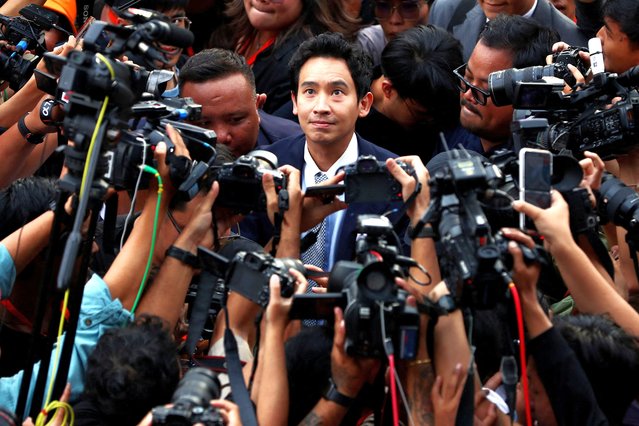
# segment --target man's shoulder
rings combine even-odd
[[[579,28],[575,23],[558,10],[547,0],[538,0],[538,5],[532,17],[541,24],[551,27],[559,33],[561,40],[576,46],[587,46],[587,37]]]
[[[303,133],[284,138],[270,145],[261,147],[259,148],[273,153],[277,156],[279,165],[284,165],[289,164],[299,168],[302,163],[303,165],[304,157],[304,151],[305,135]]]
[[[454,13],[459,4],[459,0],[435,0],[430,9],[428,19],[428,23],[434,25],[444,28],[447,28]]]
[[[284,139],[294,136],[299,136],[302,132],[300,125],[293,121],[284,118],[278,117],[260,110],[259,112],[260,120],[260,132],[258,136],[258,146],[270,145]]]
[[[373,155],[379,160],[385,160],[389,158],[394,158],[398,157],[398,155],[373,143],[357,135],[358,145],[358,155]]]

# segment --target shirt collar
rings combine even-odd
[[[522,16],[526,18],[532,18],[532,16],[537,6],[538,0],[535,0],[534,4],[533,5],[530,10],[523,15]]]
[[[357,160],[358,154],[357,136],[353,133],[352,137],[345,151],[340,157],[328,170],[324,172],[328,178],[335,176],[339,168],[348,164],[354,163]],[[313,159],[308,148],[308,144],[305,140],[304,153],[304,180],[305,186],[311,186],[315,185],[314,175],[321,171]]]

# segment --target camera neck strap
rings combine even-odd
[[[246,386],[242,372],[242,366],[239,357],[238,349],[236,340],[230,327],[229,314],[228,309],[225,309],[225,314],[226,328],[224,334],[224,344],[228,375],[234,402],[239,406],[241,421],[244,426],[258,426],[255,410]]]
[[[196,293],[190,318],[187,338],[185,348],[192,362],[197,343],[200,338],[206,322],[217,278],[214,275],[203,269],[200,275]]]
[[[278,210],[274,214],[274,226],[272,246],[270,254],[275,257],[276,253],[281,237],[281,230],[284,216],[285,212],[289,210],[289,195],[287,189],[281,189],[278,194]]]

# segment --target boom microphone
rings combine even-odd
[[[141,28],[146,30],[150,37],[164,44],[181,48],[185,48],[191,46],[194,40],[194,35],[190,30],[184,29],[159,20],[153,20],[142,25]]]

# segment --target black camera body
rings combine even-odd
[[[299,259],[275,258],[267,253],[253,252],[239,252],[230,262],[226,276],[226,282],[229,289],[239,293],[263,307],[268,305],[270,295],[269,282],[271,275],[279,276],[282,297],[291,297],[295,290],[295,279],[288,270],[292,268],[305,274],[306,270]]]
[[[176,426],[181,425],[188,426],[200,423],[207,426],[221,426],[225,424],[218,409],[211,407],[210,400],[219,399],[221,386],[216,375],[209,369],[199,367],[188,370],[182,379],[173,395],[171,402],[174,406],[168,407],[160,406],[153,408],[152,413],[153,425],[167,425]]]
[[[17,91],[29,80],[42,56],[46,51],[44,31],[52,28],[57,25],[58,18],[55,13],[36,4],[30,4],[23,8],[19,12],[21,16],[11,17],[0,15],[0,23],[3,27],[2,38],[8,44],[0,46],[0,80],[8,81],[10,89]],[[33,53],[29,56],[24,53],[28,50]]]
[[[597,204],[599,214],[603,223],[612,222],[616,225],[621,226],[627,230],[627,240],[635,242],[635,247],[639,247],[639,215],[639,196],[634,189],[629,187],[611,174],[605,173],[603,176]]]
[[[419,315],[416,308],[406,304],[406,291],[397,288],[394,277],[405,276],[403,268],[411,265],[411,259],[399,255],[399,248],[394,245],[393,228],[387,218],[379,216],[363,215],[358,217],[357,229],[360,236],[356,244],[357,262],[341,261],[336,263],[329,276],[329,292],[342,292],[345,296],[344,320],[346,329],[345,350],[350,356],[386,358],[384,335],[391,340],[401,359],[413,359],[416,355],[419,320]]]
[[[575,66],[583,76],[586,76],[589,66],[583,62],[578,52],[588,51],[584,48],[571,48],[553,54],[552,62],[555,67],[554,76],[561,78],[571,87],[576,84],[576,80],[568,68],[568,64]]]
[[[345,200],[346,204],[357,203],[391,202],[398,201],[402,201],[402,188],[400,183],[394,179],[386,167],[385,161],[378,161],[373,155],[367,156],[360,156],[355,163],[350,164],[344,167],[345,176],[344,183],[346,187],[345,194]],[[407,174],[414,174],[414,170],[409,164],[399,161],[397,162]]]
[[[233,162],[224,164],[213,169],[211,175],[212,179],[218,181],[220,189],[215,205],[221,207],[225,207],[239,213],[266,212],[266,196],[262,184],[262,176],[267,173],[273,176],[276,192],[286,188],[286,176],[277,170],[277,159],[272,153],[264,151],[254,151],[246,155],[240,157]]]

